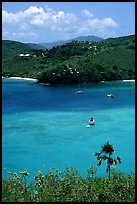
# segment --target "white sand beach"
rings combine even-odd
[[[130,79],[132,80],[117,80],[115,81],[127,82],[135,82],[135,79]],[[107,81],[100,81],[103,82],[109,82]],[[114,81],[113,80],[113,82],[114,82]]]
[[[132,81],[135,82],[135,80],[133,79],[131,80],[123,80],[123,82],[128,82]]]
[[[13,79],[17,79],[21,80],[19,79],[24,80],[28,80],[35,81],[36,83],[37,79],[31,78],[19,77],[8,77]]]

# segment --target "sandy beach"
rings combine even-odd
[[[21,80],[19,79],[24,80],[28,80],[35,81],[36,83],[37,79],[31,78],[19,77],[8,77],[13,79],[17,79]]]
[[[117,80],[115,81],[127,82],[135,82],[135,79],[130,79],[132,80]],[[103,82],[108,82],[106,81],[100,81]],[[113,82],[114,82],[114,81],[113,80]]]
[[[132,81],[135,82],[135,80],[133,79],[131,80],[123,80],[123,82],[128,82]]]

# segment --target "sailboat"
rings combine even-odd
[[[113,98],[116,97],[112,94],[107,94],[107,97]]]
[[[83,93],[83,91],[79,90],[78,91],[77,90],[75,94],[79,95]],[[80,79],[79,81],[79,88],[80,86]],[[76,73],[79,74],[78,70]],[[78,75],[77,74],[77,76],[78,76]],[[79,80],[79,77],[78,78]]]
[[[79,90],[77,91],[76,92],[77,95],[82,94],[82,91]]]

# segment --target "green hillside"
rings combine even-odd
[[[124,37],[107,39],[99,42],[77,41],[73,41],[68,43],[64,45],[55,47],[49,50],[34,50],[29,47],[27,51],[30,55],[26,57],[27,56],[20,57],[18,53],[25,53],[27,47],[23,45],[21,52],[13,47],[16,52],[12,57],[8,58],[4,57],[2,64],[2,72],[3,76],[18,76],[31,77],[38,78],[38,82],[56,84],[72,84],[82,82],[96,82],[102,80],[106,80],[133,79],[135,78],[135,36],[134,35],[130,36],[126,36]]]
[[[44,50],[47,49],[43,46],[39,44],[29,43],[26,44],[29,45],[32,49],[39,50]]]
[[[10,58],[18,54],[26,52],[30,51],[28,52],[32,51],[32,48],[28,45],[27,44],[15,41],[5,40],[3,40],[2,43],[2,59],[5,59]]]
[[[118,46],[126,46],[131,48],[135,48],[135,35],[131,35],[129,36],[124,36],[116,38],[109,38],[105,40],[104,40],[101,42],[103,46],[104,43],[105,45],[110,47],[115,46],[115,47]]]

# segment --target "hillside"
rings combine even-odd
[[[29,45],[32,49],[41,50],[45,50],[45,47],[39,44],[29,43],[26,44]]]
[[[102,40],[101,44],[102,42],[102,46],[103,44],[109,47],[110,47],[114,46],[112,47],[121,46],[129,46],[130,48],[134,48],[135,50],[135,35],[132,35],[128,36],[124,36],[116,38],[109,38],[105,40]]]
[[[72,41],[76,40],[83,41],[87,41],[92,42],[90,41],[97,42],[103,40],[102,38],[95,36],[89,35],[91,36],[80,36],[76,38],[64,41],[59,41],[48,43],[42,43],[38,44],[32,43],[24,43],[16,41],[4,40],[2,40],[2,59],[5,59],[10,58],[18,54],[25,53],[35,50],[42,50],[51,49],[51,48],[66,44]]]
[[[63,41],[59,41],[48,43],[41,43],[38,45],[45,47],[45,49],[52,49],[54,47],[63,45],[73,41],[77,41],[75,40],[81,41],[96,42],[98,42],[104,39],[96,36],[88,35],[90,36],[80,36],[69,40]]]
[[[32,51],[32,48],[28,45],[27,44],[15,41],[5,40],[3,40],[2,43],[2,59],[5,59],[10,58],[18,54]]]
[[[104,39],[96,36],[90,35],[87,36],[80,36],[72,39],[71,41],[75,40],[82,41],[94,42],[98,42],[103,40]]]
[[[135,79],[135,36],[133,35],[131,36],[123,36],[125,37],[107,39],[99,42],[78,41],[74,41],[67,43],[64,45],[55,47],[49,50],[34,50],[30,49],[26,51],[31,55],[21,57],[17,54],[10,58],[5,58],[2,63],[2,72],[3,76],[18,76],[31,77],[38,78],[38,82],[56,84],[72,84],[81,82],[82,83],[96,82],[98,81],[105,80],[112,81],[110,80],[129,79]]]

